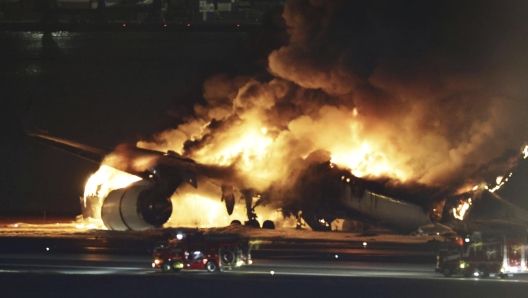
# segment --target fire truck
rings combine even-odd
[[[158,246],[153,252],[153,257],[152,268],[161,268],[161,272],[178,272],[181,270],[206,270],[209,272],[228,270],[245,265],[252,264],[249,239],[240,236],[235,234],[205,234],[201,232],[187,234],[177,234],[175,238],[170,240],[165,244]]]
[[[506,233],[491,233],[483,235],[482,232],[476,231],[465,237],[455,236],[451,237],[441,244],[437,256],[437,263],[435,271],[441,273],[447,277],[457,274],[461,274],[466,277],[472,276],[485,278],[492,276],[497,276],[502,278],[516,274],[523,273],[528,273],[527,269],[526,254],[526,247],[527,240],[525,231],[519,230],[514,232],[510,231]]]

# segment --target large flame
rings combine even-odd
[[[186,194],[180,195],[175,193],[171,199],[173,203],[173,214],[165,226],[182,227],[193,227],[202,228],[226,226],[230,224],[233,220],[237,220],[243,223],[247,220],[247,213],[245,209],[245,205],[241,202],[235,205],[232,215],[228,215],[225,209],[225,204],[217,199],[203,197],[193,194]],[[258,220],[262,223],[266,220],[271,220],[275,223],[277,227],[291,227],[295,226],[295,221],[283,219],[280,212],[264,206],[256,207],[258,215]]]
[[[385,6],[369,2],[359,5],[354,1],[309,1],[289,0],[286,4],[283,16],[288,28],[289,40],[269,54],[266,75],[232,77],[222,74],[211,77],[204,84],[205,105],[195,104],[193,117],[186,118],[183,124],[154,136],[154,141],[137,143],[137,147],[163,151],[171,150],[200,163],[235,166],[245,186],[262,192],[292,177],[297,163],[315,152],[328,151],[333,164],[349,169],[357,177],[386,177],[398,182],[415,183],[432,187],[443,187],[452,193],[461,187],[506,170],[504,160],[495,168],[489,166],[510,149],[519,146],[526,129],[525,83],[526,61],[518,58],[526,47],[519,29],[503,35],[502,26],[507,30],[525,25],[525,18],[514,18],[506,13],[502,14],[491,4],[476,11],[469,6],[450,11],[451,6],[438,2],[408,10],[398,2],[388,1]],[[217,202],[194,198],[193,204],[203,205],[193,221],[196,225],[212,224],[214,216],[223,224],[223,212],[215,213]],[[462,204],[452,212],[462,219],[469,205]],[[500,53],[489,57],[483,53],[482,48]],[[488,23],[487,13],[497,16],[496,22]],[[148,160],[137,167],[146,168],[156,160]],[[445,18],[445,9],[459,17]],[[474,28],[482,28],[483,34],[474,34]],[[523,150],[524,158],[528,158],[528,145]],[[476,14],[468,23],[466,14]],[[486,64],[486,74],[478,73]],[[503,178],[497,188],[509,179]],[[472,42],[460,43],[470,37]],[[92,188],[88,193],[101,192]]]
[[[82,222],[78,223],[77,228],[82,229],[104,228],[104,227],[101,217],[101,209],[103,201],[109,193],[113,190],[126,187],[131,184],[141,179],[142,178],[118,170],[106,165],[101,165],[97,172],[91,175],[85,185],[85,189],[83,198],[83,207],[86,218],[82,218]]]
[[[126,187],[134,182],[141,180],[141,178],[137,176],[126,173],[115,169],[106,165],[102,165],[94,174],[90,176],[85,186],[84,199],[86,208],[86,198],[93,196],[104,198],[113,190]]]

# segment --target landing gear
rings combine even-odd
[[[245,225],[248,226],[258,228],[260,228],[260,224],[257,219],[252,219],[250,220],[245,222]]]
[[[265,229],[275,229],[275,226],[273,221],[269,220],[265,220],[263,223],[262,228]]]
[[[231,225],[241,225],[241,222],[240,221],[235,219],[236,220],[232,220],[230,224]]]

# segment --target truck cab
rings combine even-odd
[[[527,241],[525,232],[518,233],[510,232],[483,234],[479,231],[475,231],[470,235],[463,237],[457,236],[446,239],[440,246],[437,256],[437,263],[435,271],[439,272],[448,277],[454,274],[461,274],[467,277],[483,277],[496,276],[503,277],[517,273],[528,273],[526,263],[526,243]]]
[[[238,235],[234,234],[205,234],[201,232],[187,234],[178,234],[176,238],[168,241],[166,245],[160,245],[154,250],[152,268],[161,268],[162,272],[177,272],[181,270],[206,270],[210,272],[229,270],[244,265],[248,265],[252,263],[250,249],[249,240]]]

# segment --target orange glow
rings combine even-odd
[[[471,198],[467,200],[469,201],[465,201],[460,204],[452,210],[453,214],[453,215],[456,219],[463,220],[465,215],[467,211],[471,205]]]
[[[91,214],[93,214],[95,218],[83,218],[83,221],[77,224],[75,228],[82,229],[100,229],[105,228],[100,217],[102,204],[107,195],[113,190],[125,187],[141,179],[142,178],[115,169],[106,165],[102,165],[88,180],[85,186],[84,196],[83,199],[84,208],[90,208]]]
[[[121,171],[115,169],[105,165],[102,165],[97,172],[92,175],[88,180],[85,186],[85,190],[84,197],[86,203],[86,198],[90,196],[96,196],[102,198],[106,197],[110,191],[128,186],[129,185],[134,182],[141,180],[141,178]]]
[[[175,193],[171,199],[173,203],[173,212],[165,227],[192,227],[203,228],[225,226],[229,225],[234,220],[238,220],[243,223],[247,218],[245,205],[241,203],[236,204],[232,215],[228,215],[225,209],[225,204],[217,199],[211,199],[197,195],[191,194],[184,194],[180,195]],[[266,207],[258,206],[256,210],[259,222],[262,224],[264,220],[270,220],[274,221],[277,227],[295,227],[295,219],[283,219],[281,213]]]

